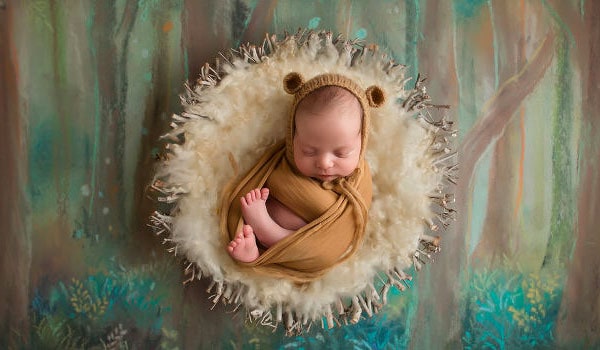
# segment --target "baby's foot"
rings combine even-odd
[[[260,235],[272,225],[271,220],[266,208],[266,201],[269,195],[269,188],[257,189],[259,188],[249,191],[245,196],[241,198],[241,207],[244,220]]]
[[[237,235],[229,244],[227,248],[230,255],[236,260],[242,262],[251,262],[257,259],[259,255],[258,246],[257,248],[255,236],[252,227],[249,225],[244,225],[241,231]]]

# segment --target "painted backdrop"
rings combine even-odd
[[[355,348],[471,349],[574,348],[600,348],[600,117],[600,0],[526,0],[268,1],[248,0],[30,1],[4,0],[0,2],[0,233],[0,343],[2,348],[133,348],[142,349],[249,348]],[[217,53],[247,42],[260,43],[266,33],[294,32],[300,27],[329,30],[375,43],[406,65],[411,75],[427,74],[430,94],[437,103],[449,104],[459,129],[460,178],[457,189],[458,220],[443,234],[443,250],[437,261],[416,275],[408,291],[395,293],[386,311],[357,325],[293,338],[244,325],[241,317],[210,309],[203,280],[184,287],[180,260],[171,256],[146,226],[153,205],[144,194],[160,146],[158,136],[168,130],[170,114],[181,111],[177,100],[185,81],[194,81],[204,62],[212,62]]]

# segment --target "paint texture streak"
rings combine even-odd
[[[494,10],[493,6],[491,1],[488,1],[488,7],[490,14],[493,35],[494,61],[494,86],[496,90],[500,84],[499,61],[499,51],[497,33],[495,21]]]
[[[522,107],[519,111],[519,118],[520,144],[521,144],[519,156],[518,181],[518,185],[513,214],[515,218],[518,217],[520,211],[523,198],[524,179],[525,157],[525,144],[526,140],[525,119],[525,112]]]
[[[64,17],[64,8],[53,1],[50,5],[50,19],[53,30],[52,41],[52,62],[54,75],[53,79],[55,87],[52,92],[56,103],[56,107],[55,112],[60,122],[60,129],[62,133],[60,140],[53,145],[54,151],[53,150],[54,157],[53,162],[61,168],[67,167],[68,160],[72,157],[72,149],[71,145],[72,139],[69,122],[71,118],[71,109],[66,107],[69,106],[69,99],[64,92],[67,87],[68,80],[67,75],[67,52],[66,33]],[[66,229],[67,225],[66,220],[69,199],[68,197],[70,180],[70,174],[61,173],[57,173],[54,180],[57,194],[57,210],[60,216],[61,225]]]
[[[138,7],[138,3],[134,1],[127,1],[122,18],[115,35],[115,40],[116,44],[115,51],[119,53],[116,64],[116,75],[115,79],[116,83],[120,88],[117,92],[115,98],[114,114],[116,121],[115,144],[114,154],[117,180],[116,183],[119,189],[117,197],[117,208],[118,212],[123,214],[118,216],[121,226],[126,229],[131,226],[129,220],[125,218],[130,211],[126,207],[126,195],[124,177],[125,171],[123,162],[125,158],[118,155],[125,154],[126,132],[126,123],[125,110],[128,102],[127,95],[129,84],[127,69],[129,50],[129,45],[132,29],[135,23],[137,17]]]
[[[419,15],[420,11],[419,6],[419,2],[416,0],[405,0],[405,3],[407,15],[407,21],[405,37],[406,45],[405,54],[406,60],[405,64],[409,67],[408,75],[415,78],[419,71],[417,47],[421,33],[418,25],[420,20]]]
[[[245,3],[239,0],[234,2],[234,7],[232,10],[232,18],[231,22],[232,30],[232,34],[234,42],[234,47],[240,46],[243,35],[248,29],[249,24],[252,17],[251,15],[254,10],[247,7]]]
[[[521,208],[523,197],[525,176],[524,171],[525,173],[526,136],[525,123],[525,108],[523,105],[519,111],[519,126],[520,148],[517,191],[514,208],[513,215],[517,219]],[[526,35],[525,29],[526,17],[525,0],[520,0],[520,32],[521,37],[518,43],[518,60],[523,62],[526,55],[525,50],[525,41],[524,39]]]
[[[247,27],[242,37],[242,43],[249,42],[257,43],[262,41],[264,38],[264,34],[257,34],[260,33],[268,33],[278,1],[276,0],[259,1],[251,14]]]
[[[96,185],[97,176],[96,175],[96,168],[99,161],[99,149],[101,126],[101,107],[99,81],[98,75],[96,70],[92,70],[92,97],[94,102],[93,111],[93,134],[91,160],[90,189],[90,195],[88,207],[87,209],[88,213],[92,213],[94,209],[94,202],[97,190]],[[89,16],[86,22],[87,36],[89,46],[90,54],[92,61],[92,66],[97,66],[98,62],[95,44],[92,33],[96,14],[95,7],[91,5]]]

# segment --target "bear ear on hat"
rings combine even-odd
[[[292,73],[289,73],[284,77],[283,82],[284,90],[289,94],[294,94],[299,91],[304,83],[304,79],[303,78],[300,74],[295,72],[290,72]]]
[[[384,91],[378,86],[375,85],[371,86],[365,91],[366,95],[368,101],[370,106],[376,108],[380,107],[385,103],[386,97]]]

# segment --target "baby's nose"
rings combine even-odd
[[[330,157],[326,156],[322,156],[321,158],[320,156],[317,162],[317,167],[318,167],[322,169],[327,169],[333,166],[333,162]]]

